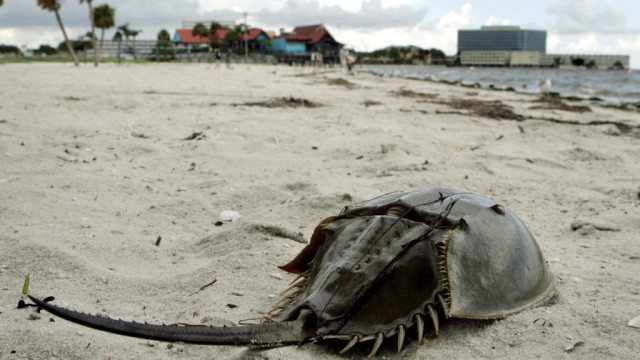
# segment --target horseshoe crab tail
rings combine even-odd
[[[313,336],[313,326],[306,326],[308,321],[314,321],[309,312],[302,312],[297,320],[285,322],[270,322],[234,327],[196,326],[189,326],[163,325],[133,322],[96,316],[71,310],[53,305],[29,294],[29,298],[42,308],[50,313],[75,323],[101,330],[128,336],[163,341],[176,341],[201,344],[238,345],[249,344],[272,346],[301,343]]]

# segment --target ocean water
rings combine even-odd
[[[356,71],[366,71],[389,76],[408,77],[433,81],[458,82],[464,84],[479,84],[484,88],[491,86],[501,89],[512,88],[517,92],[540,93],[539,83],[546,79],[551,79],[553,85],[551,90],[565,96],[576,96],[582,98],[599,98],[606,102],[615,104],[640,102],[640,71],[612,70],[577,70],[537,68],[503,68],[422,66],[416,65],[359,65]]]

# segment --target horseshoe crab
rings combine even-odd
[[[346,342],[342,354],[359,342],[374,341],[370,356],[374,356],[385,339],[396,337],[398,352],[402,349],[407,329],[415,327],[418,343],[422,343],[426,318],[438,335],[440,320],[448,318],[489,319],[500,318],[543,302],[553,294],[554,282],[538,245],[523,223],[508,209],[487,198],[474,194],[445,189],[394,192],[344,208],[339,215],[325,219],[316,228],[308,245],[290,262],[280,268],[298,276],[283,293],[282,297],[261,323],[235,327],[153,325],[105,318],[65,309],[31,296],[32,300],[50,313],[83,325],[120,334],[157,340],[209,344],[249,344],[274,346],[326,339],[338,339]]]

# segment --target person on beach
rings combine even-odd
[[[347,51],[347,56],[346,60],[348,72],[351,73],[354,65],[357,59],[357,56],[349,51]]]
[[[340,49],[338,54],[339,56],[339,60],[342,67],[346,68],[347,66],[346,60],[347,52],[346,46],[343,45]]]
[[[347,47],[343,45],[339,52],[339,57],[341,65],[345,68],[348,73],[352,73],[352,68],[354,64],[357,59],[357,57],[350,52]]]
[[[216,49],[214,53],[215,63],[216,64],[216,68],[219,67],[221,60],[221,53],[219,49]]]
[[[227,67],[229,70],[231,67],[231,60],[232,52],[229,48],[225,55],[226,68]]]

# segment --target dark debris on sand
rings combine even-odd
[[[523,120],[525,117],[514,112],[511,107],[499,101],[487,101],[471,99],[454,99],[451,100],[440,102],[456,109],[466,110],[471,114],[494,119],[515,120]]]
[[[342,78],[337,78],[335,79],[327,79],[327,84],[332,85],[339,86],[343,86],[349,89],[351,89],[356,88],[356,84]]]
[[[411,98],[422,99],[432,99],[438,96],[438,94],[427,93],[417,92],[410,90],[402,89],[400,90],[391,92],[396,96],[407,97]]]
[[[314,108],[319,107],[322,105],[308,100],[299,98],[289,97],[283,97],[281,98],[275,98],[267,101],[255,102],[247,102],[240,104],[234,104],[234,106],[256,106],[270,108],[298,108],[302,107],[307,108]]]
[[[201,140],[206,138],[207,136],[203,132],[199,131],[193,131],[192,134],[182,139],[185,140]]]
[[[591,112],[592,110],[590,107],[581,105],[569,105],[561,100],[563,99],[555,97],[544,97],[534,101],[541,104],[535,105],[529,108],[533,110],[557,110],[580,113]]]

